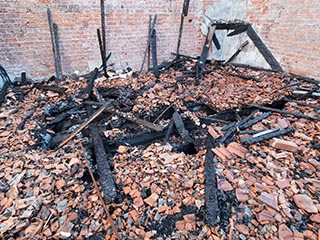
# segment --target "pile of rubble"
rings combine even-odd
[[[288,74],[242,68],[231,66],[219,67],[207,66],[199,82],[189,75],[190,69],[187,64],[183,71],[168,71],[157,78],[151,74],[135,73],[122,78],[79,79],[12,87],[0,109],[0,157],[0,237],[6,239],[84,239],[151,239],[257,239],[320,239],[320,171],[319,102],[314,95],[314,83],[307,82]],[[300,100],[293,98],[292,91],[300,87],[307,92],[299,96]],[[95,181],[89,176],[92,171],[100,187],[94,187]]]

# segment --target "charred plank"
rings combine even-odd
[[[205,174],[205,195],[206,217],[206,221],[209,226],[215,226],[217,222],[217,214],[219,209],[218,200],[216,169],[214,158],[214,153],[213,155],[212,149],[214,146],[212,140],[213,139],[209,136],[207,140],[206,146],[205,165],[204,176]]]
[[[289,128],[287,129],[282,130],[276,129],[269,130],[253,135],[252,137],[241,139],[241,142],[244,143],[248,144],[252,144],[264,141],[265,140],[271,139],[271,138],[280,136],[289,134],[290,133],[295,131],[295,129],[293,128]]]
[[[116,194],[116,188],[114,179],[112,175],[110,163],[109,163],[106,151],[102,140],[97,122],[91,122],[93,123],[89,124],[89,128],[91,133],[92,142],[94,147],[94,151],[97,164],[97,166],[99,177],[99,181],[102,187],[103,192],[104,194],[104,198],[105,200],[110,202],[115,198]],[[87,107],[87,111],[89,115],[92,115],[93,111],[93,109],[88,106]]]

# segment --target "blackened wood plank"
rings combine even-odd
[[[115,198],[116,194],[116,187],[114,179],[112,175],[110,164],[108,160],[108,157],[106,152],[104,146],[100,133],[98,125],[96,122],[92,122],[89,126],[89,127],[94,148],[95,157],[97,164],[97,168],[99,176],[99,181],[102,187],[103,192],[104,194],[104,198],[105,200],[110,202]],[[93,109],[89,106],[87,106],[87,111],[90,116],[93,112]]]
[[[249,37],[255,45],[259,51],[263,56],[272,69],[278,71],[283,72],[283,70],[282,68],[271,52],[267,47],[262,40],[255,31],[251,25],[249,27],[248,25],[247,33]]]
[[[209,226],[213,226],[216,225],[217,221],[217,214],[219,207],[218,203],[217,190],[216,169],[215,165],[214,156],[214,155],[212,151],[213,146],[212,139],[209,135],[206,145],[205,166],[205,173],[204,171],[205,179],[205,195],[206,217],[206,222]]]

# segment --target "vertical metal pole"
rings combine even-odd
[[[57,78],[60,80],[62,80],[62,69],[61,64],[60,47],[59,42],[58,25],[55,23],[53,23],[53,28],[55,44],[56,55],[57,69]]]

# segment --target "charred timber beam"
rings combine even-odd
[[[211,136],[209,136],[207,140],[206,147],[205,164],[204,176],[205,174],[205,197],[206,215],[205,220],[206,218],[206,222],[209,226],[213,226],[216,225],[217,221],[217,213],[219,208],[218,201],[216,170],[215,162],[214,159],[214,155],[212,151],[213,145]]]
[[[97,163],[97,167],[99,176],[99,181],[102,187],[103,192],[104,194],[104,198],[105,200],[110,202],[115,198],[116,194],[116,188],[114,178],[113,178],[110,166],[108,159],[100,133],[98,125],[96,122],[92,122],[89,126],[89,127],[91,134],[92,141],[94,148],[95,158]],[[88,106],[87,107],[87,111],[89,115],[92,115],[93,109]]]
[[[210,26],[208,29],[208,33],[205,41],[200,58],[196,66],[196,76],[197,82],[199,82],[201,75],[201,73],[205,66],[206,61],[210,47],[212,43],[212,41],[215,31],[216,27],[214,26]]]
[[[100,0],[100,5],[101,17],[101,21],[102,39],[103,57],[102,59],[104,75],[107,79],[108,76],[106,67],[106,34],[105,17],[105,6],[104,1],[106,0]]]
[[[182,119],[180,115],[176,110],[173,115],[173,120],[177,130],[179,134],[185,142],[189,143],[193,142],[192,138],[190,136],[189,132],[185,127]]]
[[[242,139],[241,140],[242,143],[251,144],[257,143],[266,140],[276,137],[289,134],[290,133],[295,131],[295,129],[293,128],[290,128],[282,130],[277,129],[269,130],[256,134],[251,137]]]
[[[304,81],[310,83],[311,83],[319,85],[320,83],[320,81],[315,79],[301,76],[296,74],[290,73],[288,73],[287,76],[295,78],[298,80]]]
[[[236,51],[229,59],[225,61],[225,64],[230,62],[234,60],[239,54],[249,43],[250,42],[246,40],[243,44],[240,45],[240,46]]]
[[[230,126],[226,132],[223,137],[221,137],[218,141],[219,144],[223,144],[226,140],[234,135],[238,130],[238,128],[239,128],[250,120],[254,115],[257,111],[254,111],[249,114],[249,115],[232,126]]]
[[[290,115],[299,118],[304,118],[310,120],[315,120],[319,121],[320,120],[319,118],[307,115],[297,112],[293,112],[282,110],[277,109],[268,107],[262,106],[255,104],[250,104],[247,106],[259,109],[266,111],[269,111],[278,113],[285,116]]]
[[[266,113],[263,113],[259,116],[245,123],[239,127],[242,131],[243,130],[250,127],[255,124],[270,116],[273,113],[269,112],[264,112]]]
[[[183,8],[182,10],[180,22],[179,33],[178,37],[177,48],[176,52],[177,56],[179,56],[181,43],[183,29],[184,19],[188,14],[188,12],[190,0],[184,0]]]
[[[316,110],[320,110],[320,106],[318,106],[310,104],[305,103],[297,100],[285,98],[284,100],[288,102],[293,102],[301,106],[311,107],[312,108]]]
[[[43,90],[46,90],[56,92],[61,94],[66,93],[64,92],[68,89],[65,88],[54,86],[45,85],[41,84],[35,84],[35,86],[34,84],[35,88]]]
[[[248,27],[248,25],[244,25],[244,26],[239,27],[235,29],[235,30],[228,34],[226,35],[229,37],[233,36],[238,35],[247,31]]]
[[[250,24],[238,23],[210,23],[215,26],[216,26],[216,30],[230,30],[237,29],[241,27],[248,27],[249,25]]]
[[[93,89],[95,80],[97,78],[99,70],[97,69],[99,68],[95,68],[91,75],[89,80],[88,83],[87,87],[85,88],[81,94],[81,98],[85,99],[89,98],[89,96]]]
[[[259,51],[263,56],[272,69],[276,71],[283,72],[283,70],[282,68],[271,52],[264,43],[255,31],[251,25],[249,25],[247,31],[247,33],[249,37],[255,45]]]
[[[87,120],[78,128],[68,137],[63,141],[61,142],[57,148],[58,149],[65,145],[67,143],[72,139],[79,133],[84,129],[100,115],[108,106],[108,104],[105,104],[98,110]]]
[[[149,49],[149,53],[150,52],[151,44],[151,40],[153,32],[153,31],[155,28],[156,23],[157,19],[157,13],[154,17],[153,22],[152,21],[151,27],[149,31],[147,42],[147,45],[145,50],[143,59],[142,64],[140,70],[141,71],[143,70],[146,56]],[[150,22],[151,20],[151,16],[149,20]]]
[[[157,38],[156,31],[154,28],[153,31],[151,35],[151,43],[152,55],[153,71],[156,78],[159,78],[160,75],[158,66],[157,51]]]
[[[55,46],[56,55],[57,71],[57,78],[58,80],[62,80],[63,77],[62,72],[61,60],[60,47],[59,38],[58,25],[55,23],[53,23],[53,30]]]

